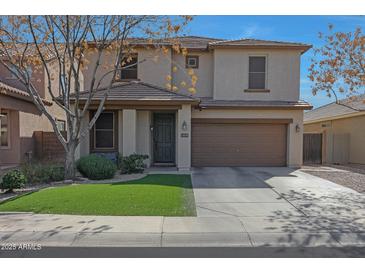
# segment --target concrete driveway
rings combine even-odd
[[[192,178],[197,209],[197,217],[129,216],[85,216],[23,213],[0,213],[0,243],[37,243],[47,246],[151,246],[155,247],[188,246],[236,246],[244,247],[273,246],[277,247],[340,246],[365,246],[365,195],[323,179],[305,173],[301,171],[287,168],[201,168],[192,170]]]
[[[300,171],[288,168],[258,168],[228,167],[226,168],[194,168],[192,175],[198,217],[205,218],[236,218],[241,222],[253,245],[324,245],[337,243],[342,244],[365,244],[365,196],[355,191],[315,176],[310,175]]]

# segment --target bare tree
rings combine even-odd
[[[315,49],[310,68],[308,77],[313,83],[312,88],[313,96],[320,92],[326,92],[329,97],[334,96],[337,103],[341,104],[338,98],[338,94],[345,94],[349,97],[353,97],[354,95],[365,94],[365,37],[360,27],[352,32],[333,32],[333,25],[329,25],[329,34],[324,34],[320,33],[319,37],[324,42],[323,46]]]
[[[2,16],[0,20],[0,63],[6,68],[24,85],[25,89],[40,112],[48,118],[56,135],[66,152],[65,163],[65,178],[70,179],[75,177],[75,152],[81,140],[86,134],[81,131],[81,122],[85,116],[96,92],[102,88],[106,91],[99,103],[96,111],[89,123],[86,130],[90,130],[103,110],[109,92],[119,75],[118,71],[134,64],[127,64],[133,50],[132,36],[142,37],[155,47],[164,48],[162,41],[177,35],[192,18],[188,16],[171,17],[165,16]],[[64,136],[57,126],[56,119],[45,105],[43,99],[31,79],[29,71],[29,66],[45,71],[47,90],[54,104],[61,108],[65,114],[67,122],[67,136]],[[82,72],[87,65],[92,65],[90,80],[82,90]],[[85,55],[91,51],[97,56],[95,63],[90,64]],[[106,52],[112,56],[112,62],[103,65],[102,56]],[[88,100],[80,102],[80,92],[88,92]],[[97,77],[103,68],[104,74],[101,78]],[[54,79],[59,79],[59,85],[55,86]]]

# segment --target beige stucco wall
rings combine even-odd
[[[188,54],[199,56],[199,68],[193,70],[198,79],[196,87],[197,93],[193,96],[200,97],[210,97],[214,96],[215,99],[238,100],[274,100],[295,101],[299,100],[300,68],[300,59],[301,55],[299,50],[281,49],[264,50],[242,49],[215,49],[212,51],[193,51]],[[137,48],[138,58],[138,78],[142,81],[162,87],[166,87],[166,84],[170,83],[178,87],[181,94],[191,94],[184,88],[179,84],[184,80],[190,86],[191,77],[187,75],[187,71],[185,67],[185,56],[170,50],[165,54],[159,50],[153,49]],[[267,56],[267,88],[271,91],[268,93],[254,93],[244,92],[248,87],[248,60],[251,55]],[[90,50],[86,57],[91,61],[84,69],[85,88],[88,89],[96,59],[96,53]],[[115,55],[104,53],[101,62],[101,68],[98,73],[97,78],[98,79],[109,70]],[[102,86],[107,84],[110,78],[106,77],[103,82]],[[173,76],[171,82],[165,78],[169,75]],[[173,66],[177,66],[177,71],[173,71]],[[109,68],[102,68],[108,64]]]
[[[192,118],[234,118],[265,119],[293,119],[293,123],[289,124],[288,129],[287,146],[287,165],[291,167],[300,167],[302,164],[302,154],[303,132],[303,110],[200,110],[202,111],[193,109],[192,114]],[[300,132],[296,132],[295,126],[298,124],[301,130]]]
[[[151,127],[151,111],[137,111],[137,122],[136,143],[136,152],[139,154],[147,155],[150,157],[144,162],[149,166],[152,160],[152,143],[150,125]]]
[[[166,76],[171,74],[171,68],[172,70],[171,61],[171,52],[170,50],[165,54],[160,51],[149,49],[139,48],[135,50],[138,54],[138,79],[144,82],[163,87],[165,87],[166,83],[171,83],[166,80]],[[96,63],[97,55],[94,51],[90,50],[86,55],[86,57],[89,61],[89,64],[85,65],[83,72],[84,78],[84,87],[86,90],[90,89],[90,85],[92,78],[93,71]],[[115,60],[115,53],[103,53],[100,63],[101,64],[96,77],[97,82],[101,79],[104,74],[112,70],[112,66]],[[101,82],[101,86],[106,86],[109,82],[111,78],[111,74],[109,75]]]
[[[123,156],[128,156],[131,154],[136,153],[136,144],[137,140],[136,136],[137,132],[137,114],[135,109],[124,109],[123,112],[123,120],[122,127],[123,125],[123,130],[122,134],[123,138],[122,148],[123,152]]]
[[[165,88],[166,84],[171,83],[171,81],[167,80],[166,77],[171,74],[172,65],[171,49],[165,54],[160,51],[161,50],[156,50],[138,49],[138,59],[140,63],[138,69],[138,77],[141,81]]]
[[[199,56],[199,64],[198,68],[193,70],[198,79],[196,85],[196,94],[193,95],[194,97],[213,97],[213,71],[214,67],[213,62],[213,52],[204,52],[198,51],[196,52],[190,52],[189,55]],[[173,53],[173,66],[178,67],[177,71],[172,73],[172,80],[173,84],[179,88],[178,92],[182,94],[192,95],[186,88],[182,87],[181,84],[182,81],[186,82],[188,86],[186,87],[191,87],[191,76],[187,75],[187,70],[185,67],[185,57],[181,54]]]
[[[40,115],[23,111],[20,107],[19,118],[20,131],[21,145],[21,157],[23,161],[26,152],[33,151],[34,153],[34,144],[33,135],[35,131],[54,132],[53,128],[48,118],[44,115]],[[60,120],[66,121],[64,109],[63,111],[55,102],[50,106],[45,106],[53,118]],[[59,84],[58,75],[57,71],[56,64],[50,64],[50,71],[54,78],[51,82],[51,87],[55,96],[59,96]],[[42,73],[43,78],[42,83],[45,86],[41,89],[44,90],[44,98],[49,101],[53,103],[52,97],[48,90],[48,81],[46,73]]]
[[[239,100],[274,100],[295,101],[299,100],[300,72],[300,51],[294,50],[266,50],[232,49],[215,49],[214,60],[214,99]],[[271,91],[267,93],[254,93],[244,92],[248,87],[248,82],[249,56],[259,55],[267,57],[267,88]]]
[[[314,123],[304,125],[304,129],[305,133],[320,133],[324,134],[323,139],[323,143],[325,152],[324,163],[331,163],[334,161],[335,155],[341,154],[348,155],[348,162],[353,163],[365,164],[365,116],[357,116],[355,117],[347,118],[329,121]],[[341,137],[345,136],[347,135],[349,139],[348,152],[344,151],[337,151],[346,148],[337,146],[335,140],[336,136]],[[325,124],[325,127],[321,126]]]
[[[178,110],[177,119],[177,157],[177,166],[179,170],[189,170],[191,166],[191,114],[192,116],[191,110],[191,106],[187,104],[183,104],[181,109]],[[185,120],[187,125],[187,129],[183,131],[182,126]],[[188,137],[182,137],[186,135]]]

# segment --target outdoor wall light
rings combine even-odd
[[[187,122],[185,121],[183,121],[182,125],[182,129],[183,131],[187,131]]]
[[[295,128],[296,132],[299,133],[300,131],[300,127],[298,123]]]

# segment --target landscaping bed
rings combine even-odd
[[[31,212],[37,213],[60,214],[93,215],[147,216],[196,216],[195,204],[190,175],[149,175],[141,179],[119,183],[101,184],[75,184],[63,186],[46,188],[0,203],[0,211]]]
[[[351,164],[347,165],[333,165],[311,166],[306,166],[302,167],[302,171],[307,173],[330,181],[335,183],[355,190],[360,193],[365,193],[365,165],[355,164]]]

